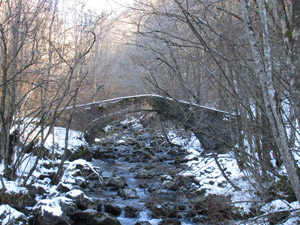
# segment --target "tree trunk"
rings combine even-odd
[[[297,167],[294,159],[289,148],[288,141],[285,129],[276,100],[276,90],[273,82],[272,73],[272,61],[268,27],[267,17],[264,0],[258,0],[259,16],[260,16],[261,28],[263,36],[263,47],[262,52],[260,51],[256,36],[254,31],[254,27],[248,9],[247,0],[241,0],[242,11],[243,11],[246,30],[251,48],[256,67],[256,72],[259,77],[262,90],[263,94],[263,98],[266,109],[267,116],[270,122],[273,134],[280,151],[287,174],[297,198],[298,202],[300,202],[300,181],[299,177],[297,173]]]

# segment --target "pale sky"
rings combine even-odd
[[[112,11],[110,10],[117,11],[122,11],[122,9],[125,9],[121,6],[123,5],[127,5],[132,3],[134,1],[132,0],[86,0],[87,5],[93,10],[98,11],[96,12],[108,11]]]

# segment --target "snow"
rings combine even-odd
[[[78,159],[76,160],[75,160],[69,163],[69,165],[67,169],[69,170],[73,170],[76,169],[77,165],[82,165],[82,166],[87,168],[87,167],[91,168],[92,166],[92,164],[83,159]]]
[[[77,105],[74,107],[79,108],[84,107],[85,110],[87,110],[91,108],[90,106],[97,105],[100,107],[105,107],[105,104],[114,103],[116,103],[126,99],[131,99],[145,97],[151,97],[162,98],[173,101],[175,100],[169,97],[164,97],[160,95],[154,94],[142,94],[140,95],[126,96],[122,97],[114,98],[90,103]],[[181,100],[178,100],[178,102],[188,105],[190,105],[203,108],[204,109],[215,111],[222,113],[225,115],[229,115],[228,112],[220,110],[217,109],[212,107],[206,106],[204,106],[197,104]],[[73,108],[71,107],[66,107],[67,110]],[[226,120],[229,119],[225,117],[224,119]]]
[[[269,203],[264,205],[261,209],[262,211],[267,212],[269,213],[283,210],[287,210],[291,209],[291,207],[289,203],[287,201],[278,199],[276,200],[275,200]]]
[[[2,225],[11,224],[11,221],[15,220],[19,218],[26,218],[25,214],[22,213],[13,208],[6,204],[4,205],[0,205],[0,221]],[[20,220],[20,225],[23,224]],[[2,222],[1,220],[2,218]],[[4,216],[6,217],[3,217]]]
[[[178,144],[182,146],[186,149],[189,154],[186,158],[190,161],[186,163],[189,169],[180,173],[180,175],[190,177],[194,177],[199,183],[198,190],[205,190],[206,195],[211,194],[230,196],[233,203],[235,203],[235,206],[245,213],[249,213],[252,206],[252,203],[258,201],[258,197],[254,193],[254,191],[247,180],[243,180],[244,175],[239,169],[236,161],[234,157],[230,153],[218,155],[218,160],[222,167],[223,168],[227,168],[225,172],[232,182],[242,189],[240,191],[236,191],[226,180],[217,166],[214,158],[207,155],[206,157],[202,157],[201,154],[204,150],[202,149],[201,144],[193,134],[190,138],[185,139],[181,138],[171,131],[168,135],[173,143]]]
[[[58,217],[62,216],[63,214],[63,212],[60,205],[61,198],[55,198],[53,199],[44,199],[39,202],[34,206],[33,210],[40,210],[43,216],[46,212],[47,212]]]
[[[55,145],[57,149],[64,149],[65,147],[65,141],[66,129],[61,127],[55,127],[54,130],[54,134],[53,134],[50,134],[45,143],[45,147],[49,149],[52,149],[53,145]],[[79,146],[83,146],[87,145],[87,143],[84,139],[83,141],[83,136],[82,132],[71,130],[69,130],[69,139],[68,148],[75,149]],[[54,139],[54,141],[54,143],[53,144],[53,140]],[[53,137],[53,135],[54,135],[54,138]]]
[[[300,224],[300,218],[298,217],[294,217],[289,219],[282,225],[293,225]]]
[[[5,179],[4,178],[4,182],[6,190],[5,192],[10,194],[14,193],[15,194],[23,193],[21,194],[26,195],[28,192],[27,188],[19,186],[15,181],[8,181]],[[2,184],[0,181],[0,189],[2,189]]]
[[[118,147],[118,145],[123,145],[127,143],[123,140],[119,140],[115,143]]]
[[[73,198],[76,198],[80,196],[84,196],[84,194],[81,190],[75,189],[77,190],[72,190],[65,194]]]
[[[144,127],[140,124],[140,123],[138,119],[134,117],[130,117],[132,118],[128,118],[120,122],[122,125],[131,125],[132,128],[136,129]]]
[[[26,154],[19,168],[18,169],[17,174],[20,178],[23,174],[27,174],[30,170],[34,164],[36,160],[36,156],[35,156],[31,154]]]
[[[115,98],[104,100],[93,102],[85,104],[76,105],[75,107],[77,108],[84,107],[88,107],[92,105],[99,104],[97,105],[102,106],[106,103],[113,103],[121,101],[125,99],[137,98],[142,97],[152,96],[153,97],[158,97],[163,98],[162,96],[155,94],[140,94],[142,95],[137,95],[121,97]],[[70,109],[73,107],[68,107],[65,109]]]

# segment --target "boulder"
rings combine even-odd
[[[152,202],[148,202],[147,204],[146,202],[146,207],[151,211],[150,216],[153,218],[159,219],[160,218],[180,218],[180,209],[183,209],[184,206],[178,206],[175,204],[171,202],[167,202],[163,205],[159,205],[155,204]]]
[[[96,209],[97,207],[97,202],[95,201],[91,198],[85,195],[81,190],[77,189],[70,191],[66,193],[66,197],[72,199],[77,204],[78,208],[84,210],[89,208]]]
[[[110,171],[107,170],[103,171],[101,173],[102,178],[105,179],[109,179],[113,177],[114,175],[114,171]]]
[[[15,225],[17,224],[28,225],[28,218],[22,213],[13,208],[6,204],[4,205],[0,205],[0,224],[5,225]]]
[[[148,187],[148,190],[150,193],[155,192],[159,192],[159,191],[162,187],[161,188],[161,183],[160,182],[156,182],[154,183]]]
[[[128,218],[137,218],[139,215],[140,210],[131,206],[126,206],[124,210],[125,212],[124,216]]]
[[[131,188],[122,188],[124,189],[119,189],[118,194],[119,196],[124,198],[127,199],[133,199],[138,198],[137,191],[135,189]]]
[[[70,175],[71,174],[73,176],[90,177],[89,178],[94,176],[98,177],[97,175],[100,173],[99,168],[98,168],[94,166],[90,163],[85,160],[81,159],[79,159],[70,163],[67,169]]]
[[[146,170],[142,170],[140,171],[136,174],[135,178],[140,179],[149,179],[154,177],[154,174],[150,171]]]
[[[121,211],[122,211],[120,207],[115,205],[107,204],[106,204],[104,208],[104,211],[107,213],[109,213],[115,216],[119,216],[121,215]]]
[[[121,225],[121,223],[112,215],[111,214],[98,212],[97,214],[94,214],[90,216],[88,216],[87,220],[87,224],[90,225]]]
[[[59,197],[60,201],[60,205],[62,210],[66,215],[67,216],[71,217],[75,215],[77,211],[77,205],[70,199],[63,197]]]
[[[33,209],[33,213],[35,217],[36,224],[41,225],[67,225],[72,224],[72,220],[69,218],[72,216],[76,213],[77,209],[77,207],[75,203],[70,199],[63,197],[56,197],[58,198],[50,199],[44,199],[39,202],[35,205]]]
[[[73,161],[71,160],[83,159],[89,161],[91,161],[93,157],[93,152],[86,146],[79,146],[70,156],[70,160]]]
[[[179,220],[175,219],[172,219],[168,218],[166,219],[162,219],[164,220],[160,221],[158,225],[181,225],[181,222]]]
[[[68,184],[67,184],[60,182],[57,186],[56,190],[60,192],[61,193],[65,193],[71,191],[72,187],[72,185]]]
[[[75,184],[79,187],[85,189],[89,187],[90,186],[90,182],[86,179],[83,177],[76,177],[75,180]]]
[[[112,186],[118,188],[124,188],[126,185],[127,187],[127,185],[126,181],[124,177],[113,177],[109,179],[108,184],[110,186]]]
[[[98,211],[93,209],[88,209],[84,210],[78,210],[77,213],[78,218],[82,219],[80,220],[85,220],[89,217],[92,217],[96,215],[97,213],[98,215]]]
[[[177,186],[176,182],[169,180],[165,180],[164,182],[163,180],[162,187],[164,189],[165,189],[173,191],[177,191],[178,189],[178,184]]]
[[[115,155],[113,151],[109,150],[97,150],[93,151],[93,159],[99,159],[103,160],[108,159],[115,159]]]
[[[1,199],[1,203],[9,205],[14,208],[21,211],[25,209],[25,207],[28,203],[29,198],[30,200],[30,196],[29,192],[27,188],[18,186],[15,182],[11,181],[5,181],[5,189],[6,189],[3,193],[2,191]],[[0,189],[2,188],[0,184]]]
[[[134,224],[136,225],[152,225],[150,222],[146,221],[138,221],[138,222]]]

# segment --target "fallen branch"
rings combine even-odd
[[[224,170],[220,164],[218,160],[218,158],[217,154],[213,154],[213,157],[217,166],[221,172],[223,176],[226,180],[235,190],[236,191],[241,191],[241,188],[234,184],[226,174],[224,171]]]
[[[300,208],[295,209],[285,210],[284,210],[272,212],[261,215],[250,219],[239,222],[238,224],[245,224],[249,222],[255,221],[259,219],[271,216],[277,214],[283,213],[287,213],[287,212],[289,213],[297,211],[300,211]],[[295,216],[295,217],[299,217],[297,216],[299,215]]]
[[[91,166],[87,163],[87,166],[92,170],[95,175],[96,173],[97,178],[98,176],[99,182],[102,182],[103,184],[104,180],[100,174]]]

